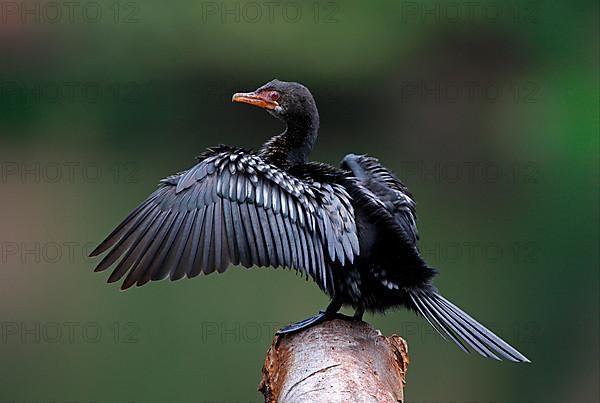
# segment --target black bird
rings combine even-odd
[[[235,94],[231,100],[261,107],[287,124],[284,132],[271,138],[256,152],[222,145],[209,149],[198,157],[198,163],[190,169],[163,179],[157,190],[129,214],[122,222],[90,255],[94,256],[109,251],[95,271],[103,271],[117,263],[107,281],[114,282],[124,278],[121,289],[167,278],[173,280],[227,270],[228,265],[287,267],[310,276],[331,299],[329,306],[313,317],[281,329],[280,333],[294,332],[336,316],[343,304],[355,308],[354,319],[361,320],[365,311],[382,312],[390,308],[405,307],[424,317],[442,336],[450,339],[467,353],[469,347],[486,357],[524,362],[528,359],[441,295],[431,283],[437,271],[427,266],[418,251],[415,203],[406,186],[373,157],[350,154],[345,157],[340,168],[308,160],[319,130],[319,117],[314,98],[306,87],[298,83],[273,80],[252,92]]]

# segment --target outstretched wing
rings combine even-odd
[[[121,258],[107,281],[115,282],[127,275],[122,285],[123,289],[168,277],[172,280],[226,270],[230,263],[247,267],[255,266],[279,266],[295,269],[309,275],[326,291],[332,291],[331,262],[352,262],[359,251],[353,212],[349,196],[343,187],[334,183],[307,183],[266,162],[258,156],[243,150],[221,146],[209,150],[199,158],[199,163],[189,170],[163,179],[158,189],[124,219],[122,223],[91,253],[92,257],[111,249],[95,270],[106,270]]]
[[[392,215],[397,225],[401,227],[407,242],[415,245],[419,237],[416,222],[416,204],[406,186],[389,170],[382,165],[376,158],[363,155],[347,154],[342,161],[342,168],[350,170],[358,180],[359,184],[365,187],[374,197],[383,209],[384,208]]]

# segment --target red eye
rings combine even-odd
[[[277,92],[274,91],[270,93],[269,96],[272,101],[276,101],[279,100],[280,96],[281,95]]]

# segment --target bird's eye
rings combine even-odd
[[[280,99],[280,94],[278,92],[274,91],[273,91],[271,92],[270,92],[269,96],[272,101],[276,101]]]

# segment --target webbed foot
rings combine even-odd
[[[298,332],[302,330],[326,321],[333,318],[333,316],[325,312],[327,311],[320,311],[318,314],[301,321],[294,323],[288,325],[278,330],[276,334],[278,335],[294,333]]]
[[[325,310],[321,310],[318,314],[303,320],[286,326],[277,331],[276,335],[295,333],[326,321],[336,318],[347,320],[353,320],[353,318],[336,312],[341,308],[341,303],[335,300],[333,300]]]

